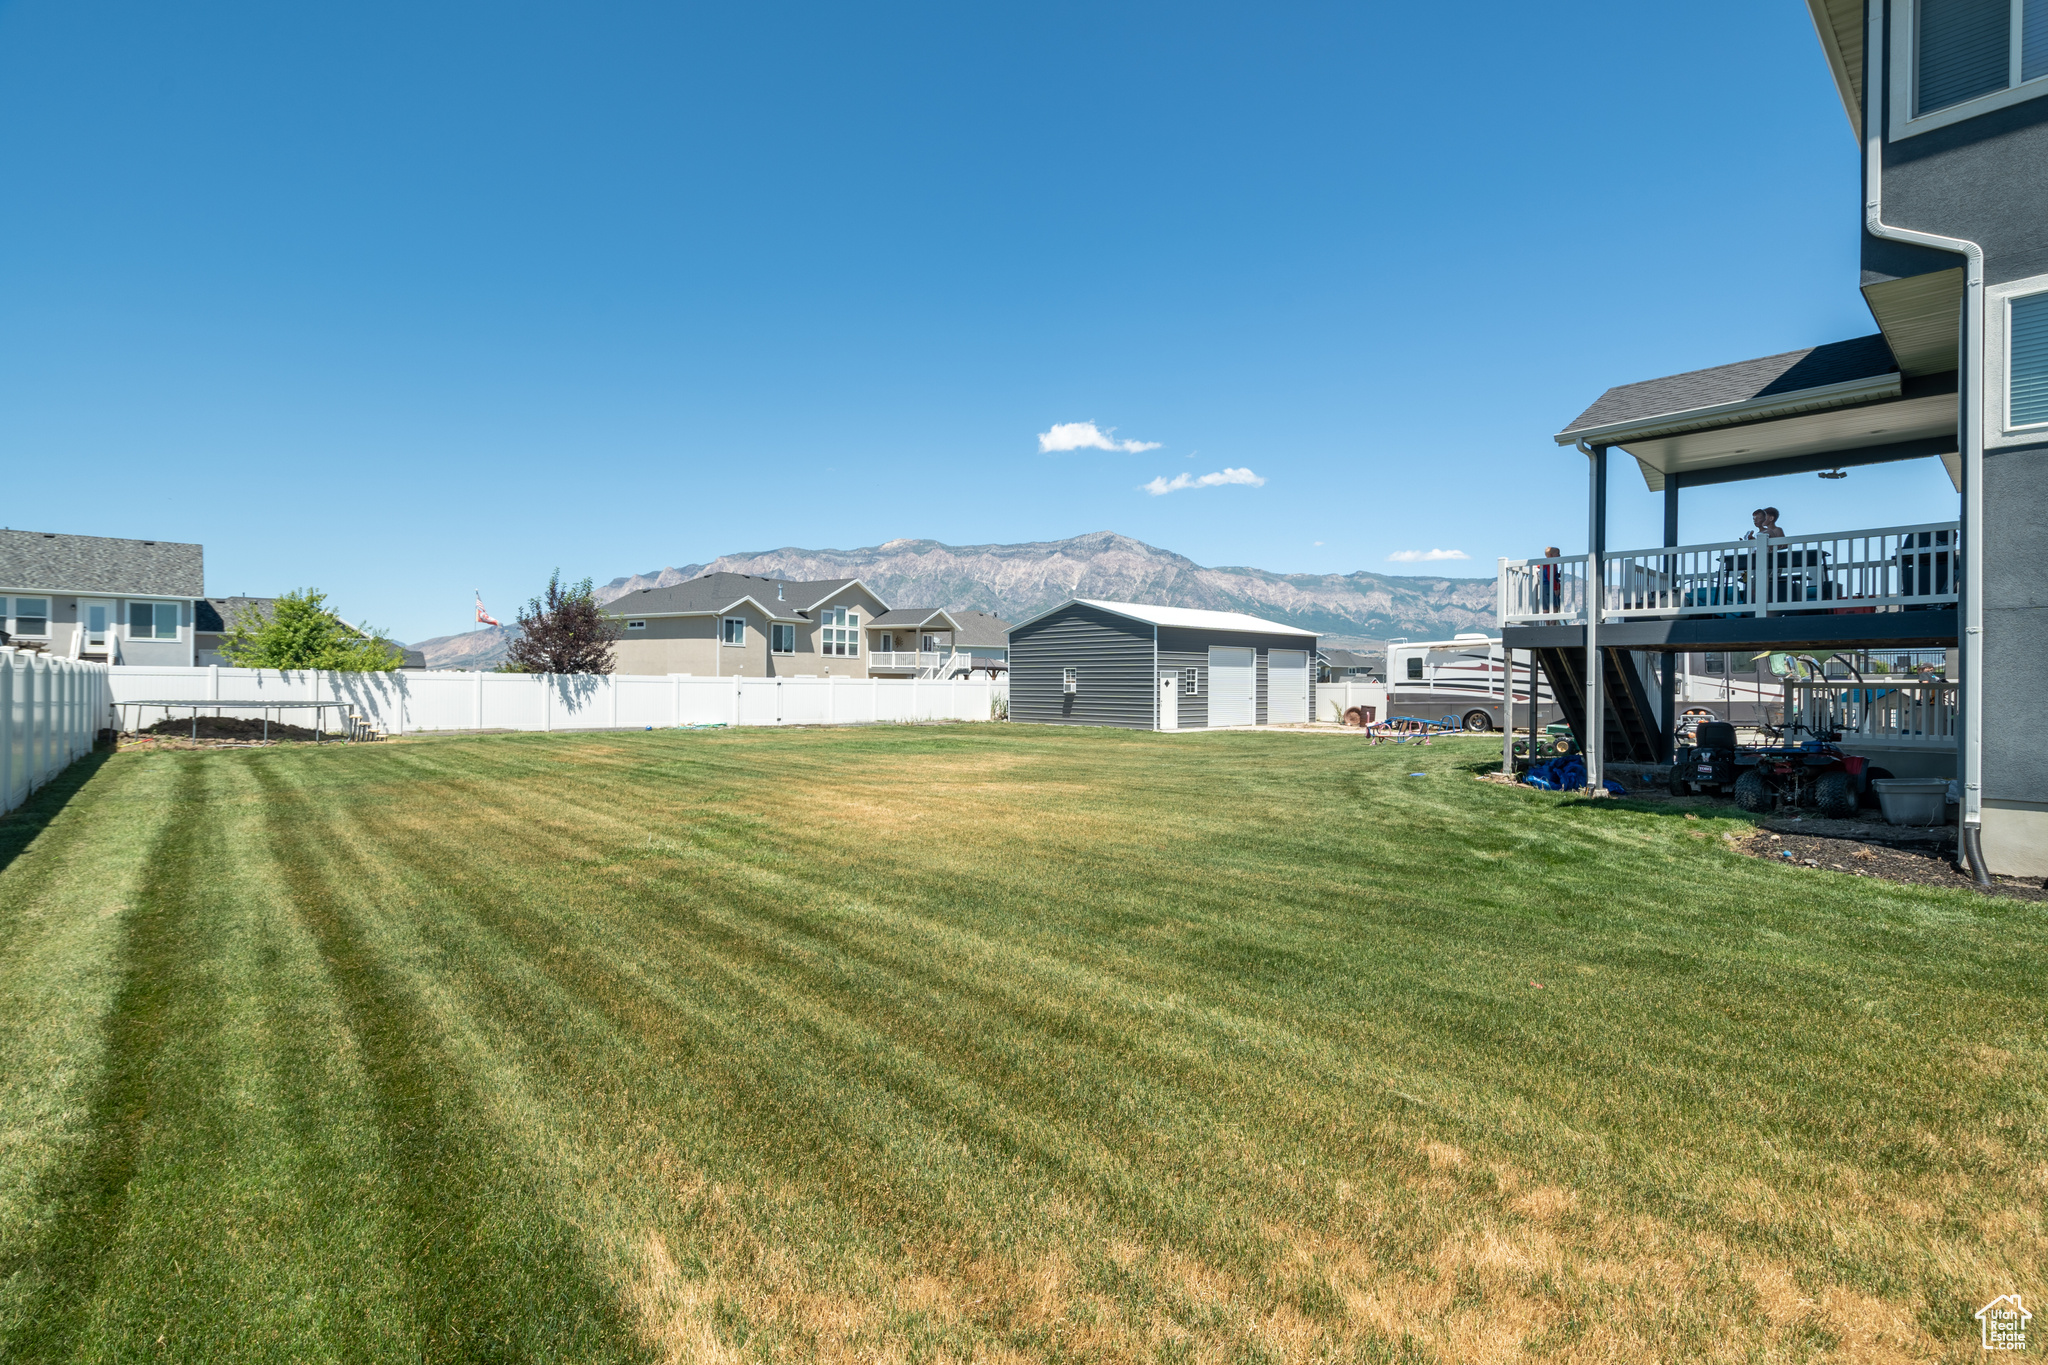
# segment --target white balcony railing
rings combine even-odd
[[[1957,737],[1957,684],[1949,681],[1877,679],[1860,682],[1839,680],[1785,681],[1785,716],[1789,734],[1795,725],[1804,736],[1838,732],[1846,743],[1865,742],[1893,745],[1953,748]]]
[[[920,672],[937,667],[946,655],[936,651],[885,651],[875,650],[869,654],[869,671]]]
[[[1856,613],[1953,604],[1957,600],[1958,522],[1947,522],[1757,541],[1745,540],[1611,552],[1602,557],[1601,621],[1668,617]],[[1586,610],[1586,556],[1500,561],[1498,608],[1501,624],[1583,623]]]

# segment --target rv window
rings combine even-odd
[[[1410,656],[1406,662],[1406,676],[1408,680],[1421,680],[1423,676],[1423,660],[1418,656]]]
[[[1721,674],[1725,672],[1724,656],[1719,653],[1707,653],[1704,657],[1704,672],[1708,674]]]

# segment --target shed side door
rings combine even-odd
[[[1274,649],[1268,652],[1268,724],[1305,723],[1309,718],[1308,683],[1308,655],[1302,651],[1287,651]]]
[[[1209,725],[1213,727],[1247,725],[1256,724],[1256,668],[1255,651],[1251,648],[1211,646],[1209,650]]]

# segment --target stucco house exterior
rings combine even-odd
[[[893,608],[860,580],[799,581],[716,572],[673,586],[642,589],[608,603],[605,610],[620,620],[621,634],[614,651],[615,669],[626,674],[765,677],[939,677],[953,673],[956,634],[961,629],[951,613],[935,608]]]
[[[192,665],[195,661],[195,608],[203,598],[203,550],[199,544],[79,535],[0,529],[0,597],[4,597],[0,626],[15,647],[44,650],[58,656],[131,664]]]

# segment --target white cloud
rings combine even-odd
[[[1107,432],[1100,430],[1094,421],[1055,424],[1037,437],[1041,453],[1048,453],[1092,449],[1138,453],[1159,448],[1160,443],[1113,439],[1114,427]]]
[[[1390,553],[1387,557],[1388,562],[1408,563],[1444,561],[1461,561],[1470,559],[1470,555],[1461,550],[1434,549],[1426,550],[1401,550]]]
[[[1162,475],[1143,486],[1143,491],[1155,496],[1185,489],[1229,485],[1263,486],[1266,480],[1247,468],[1226,468],[1220,471],[1197,476],[1181,473],[1169,481]]]

